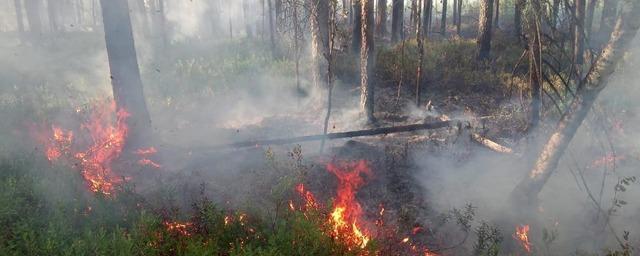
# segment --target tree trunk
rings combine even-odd
[[[576,93],[576,97],[562,117],[548,141],[543,148],[535,164],[528,174],[515,188],[512,193],[512,201],[524,205],[536,205],[538,195],[550,177],[556,169],[563,154],[596,100],[598,95],[607,85],[610,77],[614,72],[617,65],[622,59],[626,50],[630,45],[640,27],[640,4],[636,1],[629,1],[623,10],[623,14],[618,18],[615,29],[608,44],[603,50],[592,68],[584,79],[580,81]]]
[[[42,35],[42,29],[41,10],[42,4],[41,0],[25,0],[25,6],[27,17],[29,24],[31,39],[34,40]]]
[[[433,7],[433,0],[423,0],[423,12],[422,16],[423,16],[422,20],[423,34],[425,37],[429,34],[430,24],[430,18],[432,13]]]
[[[14,0],[15,11],[16,15],[17,23],[17,30],[20,40],[24,42],[25,38],[24,37],[25,32],[24,21],[22,4],[22,0]]]
[[[354,55],[359,56],[362,45],[362,18],[361,20],[362,14],[362,0],[352,0],[353,10],[355,16],[352,28],[352,51]]]
[[[559,15],[560,5],[561,0],[553,0],[552,7],[552,18],[551,16],[552,25],[554,29],[557,28]]]
[[[494,26],[497,30],[499,27],[500,9],[500,0],[495,0],[495,11]]]
[[[514,7],[514,35],[517,39],[519,42],[522,38],[522,15],[523,9],[525,2],[525,0],[515,0]]]
[[[457,35],[460,36],[461,34],[462,13],[463,1],[464,0],[459,0],[458,3],[458,16],[455,18],[457,19],[456,30]]]
[[[326,57],[328,52],[329,44],[328,26],[329,24],[329,5],[328,1],[318,0],[311,0],[310,16],[311,34],[312,66],[313,66],[312,75],[315,88],[322,88],[326,85],[326,81],[323,75],[327,69]]]
[[[483,61],[489,59],[491,47],[492,29],[493,4],[493,0],[481,0],[481,8],[480,12],[478,36],[477,40],[478,48],[478,54],[477,59]]]
[[[615,24],[617,10],[618,0],[604,0],[600,24],[599,32],[599,37],[604,38],[612,32]],[[604,39],[603,43],[600,44],[604,44]]]
[[[575,0],[575,19],[574,42],[574,63],[577,67],[584,63],[584,35],[585,29],[584,31],[585,19],[585,0]]]
[[[403,32],[404,24],[404,0],[393,0],[392,9],[392,42],[395,43],[399,41],[404,39],[404,30]]]
[[[441,25],[440,32],[444,38],[445,35],[446,37],[446,32],[447,14],[447,0],[442,0],[442,4],[443,4],[442,8]]]
[[[410,26],[409,30],[414,32],[417,24],[416,20],[417,16],[416,17],[417,11],[417,0],[411,0],[410,15]]]
[[[377,34],[380,38],[384,38],[386,36],[387,30],[387,0],[378,0],[377,3],[378,6],[376,20],[376,28]]]
[[[416,106],[420,107],[421,103],[421,98],[423,77],[424,55],[425,55],[424,50],[424,39],[422,31],[422,21],[421,14],[422,16],[421,10],[422,2],[427,0],[419,0],[419,8],[417,8],[417,18],[416,37],[419,54],[418,64],[416,72]]]
[[[362,8],[361,21],[362,19],[362,33],[361,62],[361,108],[369,123],[375,122],[374,114],[374,97],[373,70],[375,63],[375,50],[373,32],[374,21],[373,12],[374,11],[373,4],[373,0],[361,0]]]
[[[589,4],[587,8],[585,22],[585,28],[586,40],[590,40],[592,35],[593,23],[593,22],[595,11],[596,6],[598,1],[596,0],[589,0]]]
[[[125,110],[131,115],[127,120],[128,131],[126,149],[128,151],[144,145],[150,141],[151,131],[151,123],[149,114],[146,106],[136,53],[132,29],[130,14],[127,0],[100,0],[102,11],[106,46],[111,74],[111,79],[113,90],[113,95],[118,111]]]
[[[48,18],[50,26],[50,30],[53,32],[57,32],[59,28],[58,17],[59,10],[58,5],[58,1],[56,0],[48,0],[47,3]]]
[[[275,33],[276,33],[275,29],[273,13],[274,12],[272,4],[272,0],[267,0],[268,10],[269,15],[268,16],[269,21],[270,41],[270,47],[272,55],[275,59],[276,55],[276,50]]]
[[[528,10],[528,26],[527,33],[528,31],[529,67],[529,74],[531,93],[531,101],[529,130],[533,130],[538,124],[540,119],[541,97],[543,71],[542,70],[542,51],[540,34],[541,36],[541,22],[540,17],[542,16],[540,3],[536,1],[532,1]]]
[[[454,26],[457,25],[457,13],[458,1],[460,0],[454,0],[453,3],[453,8],[452,13],[453,11],[452,15],[453,15],[452,19],[452,23]]]
[[[329,3],[328,9],[328,50],[325,56],[327,63],[327,71],[326,75],[327,87],[327,111],[325,117],[323,128],[323,134],[324,136],[322,140],[321,145],[320,151],[323,152],[326,138],[328,131],[329,124],[332,108],[333,102],[332,98],[334,83],[334,77],[333,73],[335,60],[334,59],[334,49],[335,39],[337,28],[336,23],[337,7],[337,3],[333,1]]]

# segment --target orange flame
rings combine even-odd
[[[193,224],[194,223],[188,222],[183,222],[185,223],[179,222],[173,222],[165,221],[163,224],[166,228],[168,232],[184,236],[190,236],[191,234],[190,229],[192,228]]]
[[[362,160],[354,163],[329,164],[326,169],[338,178],[338,185],[337,194],[334,203],[334,209],[330,215],[333,226],[333,235],[345,239],[350,245],[365,248],[370,240],[370,236],[359,225],[362,217],[362,210],[361,206],[356,199],[356,191],[364,184],[363,173],[371,177],[372,174],[366,161]]]
[[[529,225],[519,225],[517,226],[516,227],[516,231],[514,235],[513,236],[515,239],[519,241],[519,242],[527,253],[531,253],[531,250],[532,246],[530,242],[528,237],[529,229],[530,229]]]

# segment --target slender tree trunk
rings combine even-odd
[[[452,25],[457,25],[457,14],[458,0],[453,0],[453,5],[452,16],[453,14],[452,21]]]
[[[525,3],[525,0],[515,0],[514,7],[514,35],[517,39],[519,42],[522,38],[522,26],[523,22],[522,21],[522,14]]]
[[[374,95],[373,70],[375,63],[375,50],[373,32],[374,27],[373,6],[373,0],[361,0],[362,8],[361,21],[362,19],[362,37],[361,60],[361,108],[369,123],[375,122],[374,111]]]
[[[35,40],[42,35],[42,29],[41,10],[42,4],[41,0],[25,0],[25,6],[27,17],[29,23],[30,33],[32,40]]]
[[[23,13],[22,0],[14,0],[14,4],[17,21],[17,29],[18,35],[21,41],[24,42],[25,40],[25,30]]]
[[[462,13],[463,1],[464,0],[459,0],[458,3],[458,11],[456,19],[457,19],[456,30],[457,35],[460,36],[461,34]]]
[[[326,72],[328,64],[326,61],[329,48],[329,35],[328,31],[329,21],[329,5],[328,1],[318,0],[311,0],[310,15],[311,34],[312,66],[313,66],[312,75],[314,82],[314,86],[317,88],[323,88],[326,84],[325,76],[323,74]]]
[[[331,1],[329,4],[328,30],[328,50],[326,56],[327,64],[328,62],[326,77],[328,94],[327,92],[327,111],[325,117],[323,128],[323,135],[327,135],[332,108],[333,102],[332,98],[334,83],[334,77],[333,72],[335,60],[334,51],[335,37],[337,29],[336,22],[337,7],[335,2]],[[323,138],[321,144],[321,152],[323,152],[326,138]]]
[[[48,20],[49,18],[50,30],[53,32],[57,32],[59,28],[58,19],[58,14],[59,10],[58,8],[58,4],[56,0],[48,0],[47,2]]]
[[[423,77],[424,55],[425,55],[424,48],[424,41],[422,25],[421,10],[423,8],[418,8],[417,13],[417,18],[416,37],[419,54],[418,64],[416,72],[416,106],[420,107],[421,103],[421,97],[423,81]],[[426,0],[419,0],[419,6],[422,6],[422,1]]]
[[[584,35],[585,31],[584,27],[585,23],[585,0],[575,0],[575,19],[574,42],[574,62],[576,66],[581,66],[584,62],[584,44],[585,40]]]
[[[440,32],[444,38],[445,35],[446,37],[446,32],[447,14],[447,0],[442,0],[442,5],[443,3],[442,10],[441,25]]]
[[[101,0],[102,13],[103,19],[105,38],[109,63],[114,97],[116,103],[117,109],[126,111],[131,115],[127,120],[128,131],[127,142],[125,146],[126,151],[132,150],[149,142],[151,133],[151,123],[149,113],[146,106],[136,53],[131,23],[130,12],[128,5],[127,0]]]
[[[532,92],[531,103],[531,114],[529,126],[529,130],[533,130],[539,123],[540,117],[542,82],[543,72],[541,68],[542,64],[541,57],[542,59],[541,34],[541,7],[539,2],[532,1],[528,10],[528,27],[529,63],[529,71],[530,87]]]
[[[554,29],[557,28],[559,16],[560,4],[561,0],[553,0],[552,5],[552,18],[551,16],[552,25]]]
[[[494,27],[497,29],[499,29],[500,24],[499,20],[500,16],[500,0],[495,0],[495,8],[494,23]]]
[[[298,97],[301,93],[300,70],[300,65],[301,51],[300,47],[301,35],[301,29],[299,16],[298,12],[299,4],[297,0],[293,4],[292,8],[293,13],[294,37],[295,70],[296,80],[296,90]]]
[[[618,0],[604,0],[600,24],[599,33],[598,31],[599,37],[604,38],[612,32],[615,24],[617,10]],[[601,44],[605,44],[603,39]]]
[[[433,8],[433,0],[423,0],[422,22],[423,32],[423,36],[425,36],[425,37],[429,34],[430,24],[430,18]]]
[[[528,174],[516,187],[512,193],[512,201],[521,205],[537,205],[537,197],[540,192],[557,167],[560,160],[597,98],[599,94],[607,85],[610,77],[614,72],[617,65],[622,59],[640,27],[640,4],[636,1],[628,1],[623,9],[623,15],[617,20],[615,29],[608,44],[603,50],[595,64],[584,79],[580,81],[575,98],[561,119],[548,141],[543,148],[535,164]]]
[[[395,43],[399,41],[404,39],[404,0],[393,0],[392,9],[392,42]]]
[[[268,16],[269,21],[270,41],[270,45],[272,56],[275,57],[277,56],[276,52],[276,48],[275,33],[276,33],[275,29],[273,13],[274,11],[272,5],[272,0],[267,0],[268,9],[269,15]]]
[[[362,0],[352,0],[354,16],[356,17],[354,20],[352,28],[352,51],[355,56],[360,54],[362,39],[362,18],[361,20],[362,12]]]
[[[478,54],[477,59],[483,61],[489,59],[491,47],[492,29],[493,4],[493,0],[481,0],[481,6],[479,22],[479,26],[477,42],[478,46]]]
[[[588,41],[591,39],[593,26],[593,22],[595,11],[596,6],[598,1],[596,0],[589,0],[589,3],[586,12],[585,24],[585,28],[586,40]]]
[[[377,2],[378,10],[377,8],[376,25],[376,29],[378,37],[383,38],[386,36],[387,32],[387,0],[378,0]]]

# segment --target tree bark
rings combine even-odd
[[[415,94],[416,98],[415,102],[418,107],[421,105],[421,98],[422,90],[424,58],[425,53],[424,50],[424,39],[422,31],[422,19],[421,14],[422,16],[421,10],[422,2],[427,0],[419,0],[419,8],[417,8],[417,18],[416,37],[419,55],[418,64],[416,72],[416,90]]]
[[[14,0],[14,4],[16,16],[17,24],[17,29],[18,35],[21,41],[24,42],[25,40],[25,30],[23,13],[22,0]]]
[[[458,3],[458,13],[456,19],[457,19],[456,30],[457,35],[461,36],[461,32],[462,14],[463,0],[459,0]]]
[[[595,10],[598,0],[589,0],[589,4],[588,4],[586,12],[585,25],[585,31],[586,39],[587,41],[591,39],[593,26],[593,22],[595,11]]]
[[[640,27],[640,4],[636,1],[628,1],[623,9],[623,13],[617,20],[615,29],[608,43],[599,56],[593,67],[584,79],[580,81],[575,98],[561,119],[547,142],[543,148],[535,164],[528,174],[514,189],[511,196],[512,202],[532,205],[536,205],[538,195],[550,177],[556,169],[560,160],[569,144],[602,90],[607,86],[609,79],[614,72],[617,65],[622,59]]]
[[[387,0],[378,0],[377,2],[378,10],[377,8],[376,25],[376,30],[377,34],[380,38],[384,38],[386,36],[387,32]]]
[[[129,6],[126,0],[100,0],[102,11],[106,46],[111,74],[111,79],[113,90],[113,95],[118,111],[124,110],[131,115],[127,120],[128,132],[125,150],[132,150],[149,142],[151,137],[151,123],[144,96],[143,88],[138,65],[132,29]]]
[[[497,30],[499,28],[500,8],[500,0],[495,0],[495,9],[494,26]]]
[[[362,40],[362,18],[361,20],[362,12],[362,0],[352,0],[353,10],[355,18],[354,19],[352,29],[352,51],[354,55],[359,56],[362,45],[361,46]]]
[[[552,5],[552,18],[551,16],[552,25],[554,29],[557,28],[559,15],[560,5],[561,0],[553,0]]]
[[[575,18],[574,23],[575,21],[574,40],[574,64],[578,66],[584,64],[584,44],[585,38],[584,40],[585,26],[585,0],[575,0]]]
[[[525,0],[515,0],[514,7],[514,36],[516,37],[519,42],[522,38],[522,16],[523,8],[525,4]]]
[[[541,7],[539,2],[535,1],[531,1],[528,10],[528,30],[529,68],[529,74],[531,93],[531,101],[529,130],[533,130],[538,125],[540,118],[541,98],[543,70],[542,69],[542,51],[540,34],[541,36]]]
[[[375,63],[375,50],[373,32],[374,20],[373,13],[374,9],[373,0],[361,0],[362,8],[361,21],[362,19],[362,44],[360,56],[361,60],[361,69],[360,73],[361,77],[361,100],[360,102],[362,110],[366,117],[368,122],[371,123],[375,122],[374,113],[374,95],[373,70]]]
[[[395,43],[399,41],[404,39],[404,30],[403,32],[404,24],[404,0],[393,0],[392,9],[392,42]]]
[[[493,4],[493,0],[481,0],[481,8],[480,12],[478,36],[477,40],[478,48],[478,54],[477,59],[483,61],[489,59],[491,47],[492,29]]]
[[[276,49],[275,35],[276,31],[275,30],[273,8],[272,0],[267,0],[268,10],[269,27],[270,35],[270,47],[272,55],[275,58],[277,56]],[[231,20],[230,23],[231,25]]]
[[[441,25],[440,32],[444,38],[445,35],[446,37],[446,32],[447,14],[447,0],[442,0],[442,8]]]
[[[25,6],[27,17],[29,23],[30,33],[32,40],[38,40],[36,39],[42,35],[42,27],[41,10],[42,4],[41,0],[25,0]]]
[[[433,8],[433,0],[423,0],[423,12],[422,16],[423,16],[422,20],[423,34],[425,37],[428,36],[430,27],[430,18],[432,14]]]
[[[329,7],[328,1],[318,0],[311,0],[310,17],[311,33],[312,67],[313,65],[312,76],[314,81],[314,85],[318,88],[323,88],[326,84],[326,80],[322,74],[327,71],[327,66],[326,57],[328,53],[329,43],[329,35],[328,31],[329,19]]]

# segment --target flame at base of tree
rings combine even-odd
[[[116,110],[116,103],[112,101],[107,103],[93,105],[87,120],[81,124],[79,136],[75,136],[74,132],[70,130],[66,131],[54,125],[45,141],[46,146],[45,153],[49,161],[58,161],[63,156],[77,163],[73,165],[80,168],[80,173],[87,184],[89,190],[109,195],[113,194],[115,186],[130,178],[121,176],[113,170],[113,162],[121,155],[126,142],[128,131],[127,120],[131,115],[124,109]],[[159,168],[160,166],[148,159],[148,155],[156,153],[155,149],[137,150],[143,158],[139,163],[145,165],[149,165]],[[74,111],[78,114],[82,113],[81,109]]]
[[[530,227],[529,225],[520,225],[516,226],[516,231],[514,235],[513,236],[520,244],[527,253],[531,253],[532,247],[531,243],[529,241],[528,235]]]

